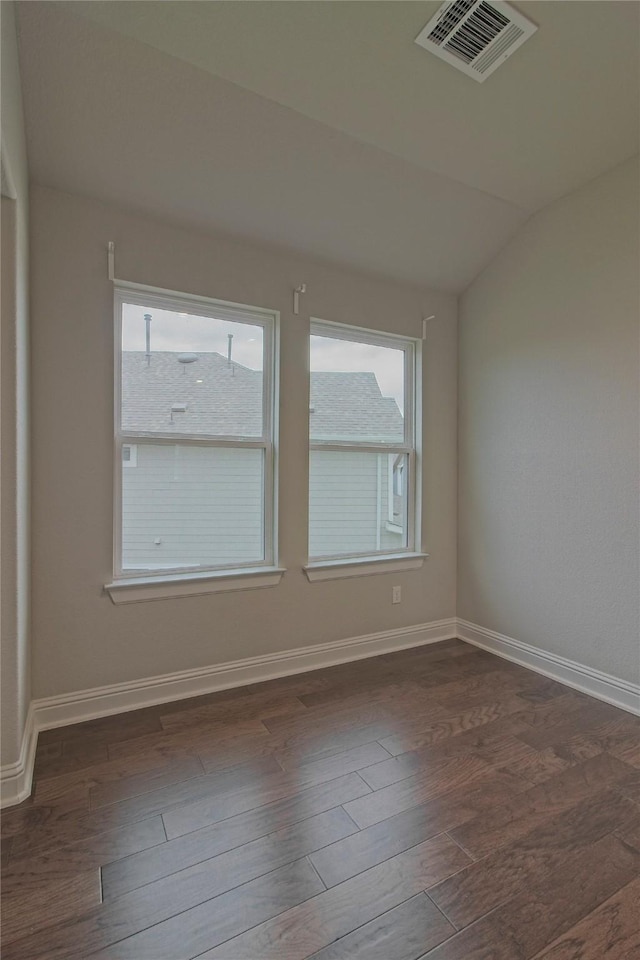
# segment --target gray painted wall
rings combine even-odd
[[[86,199],[39,187],[32,189],[33,467],[33,696],[41,697],[452,617],[455,613],[456,477],[456,303],[453,297],[379,279],[268,247],[189,231]],[[102,589],[112,574],[113,378],[113,293],[106,271],[106,248],[109,240],[116,242],[116,273],[120,278],[281,311],[280,379],[281,383],[279,471],[280,560],[288,571],[278,588],[114,606]],[[308,507],[308,317],[313,316],[411,336],[421,336],[421,317],[434,313],[438,319],[430,322],[423,358],[425,458],[423,476],[423,544],[430,557],[419,570],[310,584],[301,569],[306,560]],[[308,284],[298,317],[292,313],[292,289],[301,282]],[[401,584],[403,603],[391,606],[391,587]]]
[[[459,541],[458,616],[501,633],[625,679],[640,681],[639,567],[638,352],[639,315],[638,164],[635,158],[535,215],[462,297],[459,330]]]
[[[456,304],[450,297],[384,281],[267,247],[188,231],[103,204],[39,187],[33,191],[33,561],[34,696],[40,697],[453,616],[456,609]],[[639,679],[638,572],[638,254],[636,165],[628,163],[538,214],[464,294],[460,325],[459,616],[512,637],[622,677]],[[113,344],[112,290],[106,275],[106,243],[115,239],[117,273],[121,278],[281,310],[280,560],[289,570],[278,588],[114,607],[102,589],[111,576]],[[423,547],[432,555],[420,571],[309,584],[302,573],[307,541],[307,405],[296,401],[308,388],[308,316],[419,336],[421,316],[433,313],[423,357],[424,419]],[[308,288],[299,317],[292,314],[291,289],[304,280]],[[403,604],[391,606],[391,585],[403,586]]]

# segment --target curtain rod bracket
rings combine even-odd
[[[112,282],[115,278],[114,269],[115,249],[115,245],[113,241],[108,241],[108,279]]]
[[[422,319],[422,339],[426,341],[427,331],[427,326],[428,322],[435,319],[435,315],[431,315]]]
[[[299,296],[306,293],[306,283],[302,283],[295,287],[293,293],[293,311],[295,315],[299,315]]]

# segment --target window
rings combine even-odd
[[[122,457],[123,467],[135,467],[137,464],[137,448],[135,445],[127,444],[123,444],[122,449]]]
[[[116,287],[117,351],[115,579],[253,570],[274,565],[274,344],[276,320],[275,313],[198,298],[123,287]]]
[[[312,323],[310,342],[310,412],[309,558],[311,562],[368,559],[416,551],[416,510],[417,466],[415,434],[416,358],[418,343],[411,339],[374,333],[357,328],[317,321]]]

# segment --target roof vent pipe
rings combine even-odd
[[[231,359],[232,355],[232,343],[234,335],[230,333],[228,335],[228,348],[227,357],[228,365],[231,369],[231,375],[235,377],[235,369],[232,365]]]
[[[151,362],[150,335],[150,326],[152,319],[152,315],[148,313],[144,314],[145,326],[145,354],[147,365],[148,367]]]

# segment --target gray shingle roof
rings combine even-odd
[[[373,442],[388,441],[403,443],[404,433],[403,419],[395,399],[383,397],[375,374],[370,372],[313,372],[311,376],[310,393],[310,437],[315,440],[334,439],[353,439]]]
[[[168,432],[231,436],[262,436],[262,374],[236,363],[228,364],[226,358],[215,352],[199,353],[197,362],[185,364],[179,362],[180,353],[153,351],[148,366],[144,352],[122,351],[122,429],[138,432]],[[173,405],[186,404],[186,413],[170,412]]]
[[[142,434],[152,432],[258,437],[261,433],[262,373],[232,362],[215,352],[200,352],[196,362],[186,364],[179,362],[179,352],[153,351],[149,365],[143,352],[124,351],[122,355],[122,429]],[[321,372],[311,374],[310,424],[312,439],[334,439],[403,442],[403,419],[395,400],[382,396],[375,374],[368,372]],[[172,406],[186,405],[185,412],[172,412]]]

